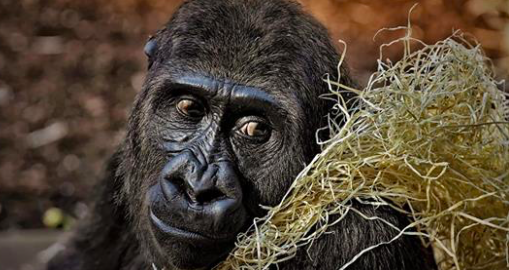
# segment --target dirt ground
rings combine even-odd
[[[86,199],[96,180],[100,177],[104,163],[124,136],[124,129],[131,104],[143,82],[146,65],[142,50],[145,40],[167,20],[180,1],[144,0],[81,1],[63,0],[1,0],[0,5],[0,230],[29,229],[52,227],[68,227],[72,219],[86,212]],[[342,39],[348,44],[347,59],[357,77],[363,83],[376,66],[380,44],[404,34],[400,31],[380,34],[374,42],[373,35],[381,28],[407,24],[407,12],[416,1],[396,0],[386,1],[302,0],[303,5],[329,28],[334,39]],[[505,0],[429,0],[420,2],[411,17],[415,36],[430,43],[446,37],[456,28],[475,35],[493,59],[499,78],[505,78],[509,65],[507,50],[509,39],[508,15],[509,5]],[[397,60],[401,49],[397,47],[388,50],[386,57]]]

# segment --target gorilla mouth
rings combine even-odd
[[[227,236],[223,235],[209,236],[211,235],[205,235],[201,233],[187,230],[175,227],[166,223],[160,219],[150,210],[150,218],[154,226],[163,233],[177,239],[182,240],[188,242],[196,243],[211,244],[221,242],[231,242],[235,239],[236,235],[231,235]]]

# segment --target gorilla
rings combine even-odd
[[[323,80],[324,73],[337,78],[337,63],[339,56],[324,27],[303,11],[299,4],[288,0],[190,0],[183,3],[167,24],[148,40],[145,50],[148,60],[148,69],[143,88],[136,100],[130,116],[126,138],[110,160],[105,177],[96,187],[90,212],[78,225],[60,252],[51,259],[47,266],[49,270],[210,269],[226,258],[232,249],[238,234],[247,230],[255,218],[266,214],[261,205],[273,206],[280,202],[296,176],[321,149],[316,143],[316,131],[326,125],[326,115],[331,109],[332,103],[320,97],[329,91]],[[398,232],[377,221],[368,221],[356,214],[350,214],[309,247],[300,249],[295,258],[274,266],[279,269],[338,269],[366,247],[391,239]],[[349,269],[436,269],[432,253],[417,237],[406,236],[389,244],[383,245],[360,257]],[[410,224],[406,216],[389,208],[358,205],[359,211],[369,216],[379,216],[401,227]],[[341,80],[345,85],[354,85],[343,66]]]

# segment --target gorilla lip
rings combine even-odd
[[[150,210],[150,218],[153,224],[160,230],[164,233],[184,240],[195,242],[211,242],[209,243],[226,242],[231,240],[235,237],[213,237],[196,232],[190,231],[172,226],[166,223],[160,219]]]

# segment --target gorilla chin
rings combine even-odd
[[[180,154],[172,157],[163,170],[157,183],[149,189],[148,195],[149,209],[148,214],[156,244],[162,252],[161,256],[170,264],[180,269],[193,269],[211,266],[221,260],[231,249],[238,233],[244,229],[248,221],[246,211],[242,204],[242,193],[236,176],[229,162],[220,162],[207,165],[201,164],[191,151],[185,151]]]
[[[176,227],[165,223],[159,219],[151,212],[150,217],[152,225],[152,229],[157,243],[153,243],[159,247],[159,252],[164,253],[158,255],[164,260],[163,265],[171,265],[179,269],[199,269],[213,266],[226,256],[233,246],[235,236],[225,239],[212,238],[208,236]]]

